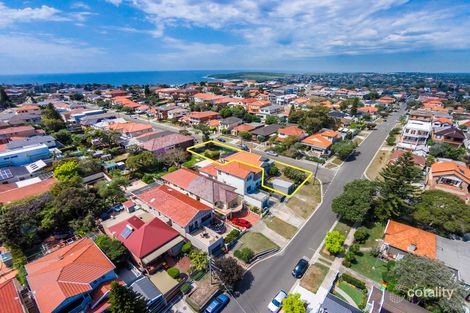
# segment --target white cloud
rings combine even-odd
[[[45,21],[62,21],[67,19],[59,15],[60,11],[52,7],[47,6],[43,5],[37,8],[33,8],[29,7],[21,9],[15,9],[7,7],[3,2],[0,2],[0,27],[4,27],[12,24],[18,22]]]
[[[453,4],[437,2],[419,6],[406,0],[291,0],[287,1],[267,0],[249,0],[229,1],[207,0],[127,0],[136,8],[147,14],[147,19],[155,25],[154,36],[165,38],[167,29],[174,27],[204,27],[229,32],[246,42],[240,47],[245,53],[247,57],[253,57],[253,53],[262,54],[267,58],[280,57],[303,58],[336,54],[360,54],[419,50],[424,49],[454,49],[469,48],[470,20],[457,17],[464,11],[468,13],[469,8],[454,2]]]
[[[112,4],[116,6],[119,6],[122,2],[122,0],[106,0],[104,1]]]
[[[90,6],[87,4],[83,2],[79,2],[81,1],[73,3],[72,2],[71,8],[75,9],[79,9],[90,10]]]

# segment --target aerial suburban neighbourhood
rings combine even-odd
[[[437,1],[399,0],[321,1],[235,0],[0,0],[0,313],[458,313],[470,313],[470,6],[468,0]]]

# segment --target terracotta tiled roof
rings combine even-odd
[[[415,164],[420,166],[423,167],[425,166],[426,160],[423,156],[415,155],[417,154],[412,154],[412,157]],[[390,158],[390,161],[393,162],[397,160],[400,157],[407,151],[404,150],[394,150]]]
[[[160,212],[169,218],[174,222],[183,227],[187,225],[200,211],[207,211],[211,210],[209,207],[196,200],[191,198],[183,193],[179,192],[167,185],[164,184],[160,186],[138,195],[139,199],[151,207],[155,210]]]
[[[209,126],[214,127],[218,126],[220,124],[220,120],[213,119],[215,120],[210,120],[208,123]]]
[[[209,111],[206,111],[202,112],[191,112],[189,115],[190,118],[194,118],[198,119],[205,118],[217,117],[218,115],[218,113],[217,112]]]
[[[214,163],[210,163],[212,164],[206,166],[199,169],[200,172],[206,173],[212,176],[217,176],[217,170],[216,166],[218,166]]]
[[[211,101],[216,100],[222,97],[214,94],[202,93],[198,93],[194,95],[194,98],[197,98],[203,101]]]
[[[15,279],[11,279],[8,281],[0,284],[0,313],[23,313],[23,307],[19,298],[18,292],[15,283]]]
[[[340,137],[339,133],[333,130],[328,129],[326,130],[325,130],[319,133],[324,137],[331,138],[338,138]]]
[[[302,140],[302,143],[309,144],[307,145],[312,145],[321,147],[326,148],[330,147],[332,144],[332,142],[325,137],[318,133],[316,134],[314,134]]]
[[[256,129],[256,127],[251,125],[246,124],[243,124],[239,125],[232,129],[235,131],[241,132],[242,131],[250,131]]]
[[[223,165],[216,165],[216,169],[219,171],[230,174],[230,175],[244,179],[251,173],[259,173],[262,171],[261,169],[234,161],[227,163]]]
[[[114,269],[114,265],[111,262],[95,244],[91,239],[86,238],[77,241],[30,263],[26,264],[25,268],[28,274],[27,278],[30,286],[33,291],[36,302],[41,312],[51,312],[61,304],[66,299],[91,290],[91,283]]]
[[[224,203],[229,203],[237,197],[235,190],[236,188],[232,187],[185,168],[182,168],[162,176],[162,179],[183,189],[188,191],[197,196],[213,204],[220,201]]]
[[[115,123],[108,126],[107,128],[113,130],[118,131],[122,133],[129,133],[138,132],[140,131],[152,129],[152,126],[148,124],[131,122],[127,122],[123,123]]]
[[[26,106],[22,106],[14,109],[17,111],[24,110],[38,110],[40,109],[39,106],[29,105],[24,105]]]
[[[442,123],[446,123],[451,125],[453,123],[451,119],[444,117],[436,117],[438,118],[434,118],[435,123],[437,121]]]
[[[470,183],[470,171],[466,166],[453,162],[438,162],[433,164],[432,163],[431,170],[433,177],[445,176],[448,175],[454,175],[465,181],[466,183]]]
[[[134,216],[109,228],[109,230],[117,239],[121,241],[132,254],[139,258],[142,258],[159,248],[171,240],[178,236],[178,232],[162,221],[156,218],[146,223],[137,217]],[[124,229],[127,225],[131,226],[133,229],[132,233],[126,238],[122,237],[121,234]]]
[[[291,126],[284,128],[280,128],[278,131],[279,134],[284,134],[288,136],[295,136],[300,137],[304,135],[305,133],[305,131],[295,126]]]
[[[5,135],[17,133],[19,132],[32,131],[34,130],[34,127],[27,125],[25,126],[10,127],[8,128],[0,129],[0,135]]]
[[[143,143],[142,146],[145,149],[151,151],[158,151],[162,149],[165,149],[169,147],[187,142],[194,140],[194,138],[190,136],[182,135],[183,134],[173,133],[175,134],[170,134],[162,137],[151,139],[150,140]]]
[[[263,163],[262,156],[257,154],[246,151],[239,151],[229,156],[225,157],[225,160],[232,161],[232,160],[236,160],[250,164],[260,167]]]
[[[391,220],[389,221],[385,231],[384,243],[399,249],[416,255],[428,257],[432,259],[436,259],[436,235],[426,231]],[[411,247],[415,247],[415,249],[410,249]]]
[[[378,108],[374,107],[361,107],[357,109],[358,111],[366,113],[373,113],[378,112]]]
[[[13,202],[29,197],[38,195],[51,190],[53,186],[57,181],[54,177],[46,180],[33,184],[23,187],[11,189],[0,193],[0,202],[5,204]]]

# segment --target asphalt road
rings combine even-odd
[[[250,313],[267,312],[267,305],[280,289],[289,291],[295,282],[291,272],[294,266],[302,256],[312,256],[322,242],[326,233],[332,226],[336,220],[336,216],[331,210],[332,199],[342,193],[344,185],[352,180],[362,178],[365,170],[377,151],[385,140],[389,132],[395,125],[400,115],[404,114],[404,107],[400,111],[390,116],[387,121],[379,125],[359,147],[356,154],[343,164],[328,186],[323,198],[323,202],[312,217],[282,252],[255,265],[245,276],[238,286],[239,295],[229,303],[224,312],[238,313],[245,312]]]

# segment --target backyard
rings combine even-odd
[[[318,263],[314,263],[316,264],[311,265],[307,271],[304,275],[300,282],[300,286],[314,293],[318,292],[317,291],[324,279],[329,270],[329,268],[324,265]]]
[[[272,249],[279,248],[275,243],[262,234],[257,232],[246,232],[240,239],[241,246],[237,249],[247,248],[251,249],[253,252],[255,254]]]
[[[357,306],[359,306],[363,303],[364,293],[358,288],[344,281],[341,281],[336,285],[335,289],[338,288],[340,289],[352,298],[352,299]],[[333,293],[337,296],[341,294],[337,292]]]

